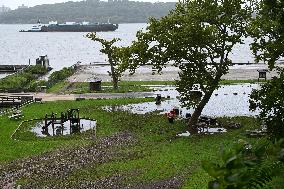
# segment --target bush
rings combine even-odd
[[[66,68],[66,67],[62,69],[62,70],[54,72],[50,75],[48,82],[49,82],[49,87],[57,83],[66,79],[71,76],[75,73],[75,69],[72,67]]]
[[[35,81],[32,81],[28,87],[28,91],[35,92],[39,89],[37,88],[41,86],[46,86],[47,84],[47,82],[43,80],[37,81],[38,80],[33,80]]]
[[[6,77],[0,80],[0,89],[3,91],[11,91],[9,90],[18,91],[22,91],[28,89],[32,82],[35,82],[38,77],[47,73],[48,72],[47,69],[39,65],[35,65],[37,66],[30,66],[26,69],[22,71]]]
[[[260,110],[259,118],[266,124],[268,132],[272,139],[278,139],[284,137],[284,71],[279,69],[279,76],[277,79],[276,77],[266,83],[262,85],[260,90],[254,90],[250,97],[250,110]]]
[[[221,154],[222,163],[218,164],[209,162],[203,162],[203,167],[207,172],[211,176],[215,179],[209,183],[208,189],[236,189],[259,188],[283,188],[284,184],[283,182],[284,178],[284,140],[280,140],[276,145],[267,140],[264,140],[253,146],[252,146],[243,141],[239,141],[239,143],[231,150],[223,151]]]

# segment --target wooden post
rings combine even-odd
[[[80,117],[79,108],[78,110],[78,119],[79,129],[80,127]]]
[[[55,116],[53,112],[52,115],[52,126],[54,132],[54,118]]]
[[[46,113],[45,120],[45,130],[47,127],[47,121],[48,117]]]

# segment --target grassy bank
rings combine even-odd
[[[132,92],[130,91],[137,92],[148,92],[153,90],[149,87],[152,85],[175,85],[175,81],[122,81],[120,82],[119,83],[119,90],[116,91],[112,89],[112,83],[110,82],[102,82],[102,91],[97,91],[100,93],[119,93]],[[69,83],[65,81],[62,81],[57,83],[47,90],[48,93],[59,93],[70,94],[74,93],[75,94],[90,93],[89,87],[89,83]],[[256,80],[222,80],[219,85],[244,84],[246,83],[255,84],[259,82]]]
[[[47,69],[40,65],[33,65],[35,66],[30,66],[21,71],[18,72],[7,76],[7,77],[0,79],[0,91],[5,92],[13,92],[32,91],[36,91],[37,87],[42,85],[46,82],[42,81],[38,81],[38,78],[46,74],[48,71]]]
[[[254,80],[222,80],[220,81],[220,85],[226,85],[239,84],[243,84],[247,83],[252,84],[263,83],[267,81],[261,80],[259,83],[257,79]]]
[[[149,85],[173,85],[176,83],[173,81],[123,81],[119,82],[119,90],[116,91],[112,89],[112,83],[110,82],[102,82],[102,91],[97,91],[100,93],[123,93],[132,91],[134,92],[138,92],[145,91],[143,92],[151,91]],[[70,83],[63,81],[65,82],[60,82],[55,85],[49,89],[48,89],[47,93],[64,93],[66,94],[71,93],[80,94],[84,93],[88,93],[92,92],[89,89],[89,84],[87,83]]]
[[[126,186],[138,186],[142,183],[147,186],[155,186],[158,184],[177,179],[178,181],[175,185],[181,188],[206,188],[210,178],[207,174],[201,167],[201,161],[206,160],[217,160],[218,152],[222,146],[229,149],[237,140],[242,139],[253,142],[255,139],[247,139],[244,133],[245,130],[259,126],[257,122],[254,118],[241,117],[231,119],[244,125],[242,129],[230,131],[222,134],[186,137],[176,137],[176,133],[186,130],[186,125],[184,121],[177,121],[173,124],[169,124],[163,115],[150,114],[142,115],[135,115],[125,112],[118,111],[114,112],[105,112],[101,107],[107,105],[111,106],[120,105],[126,103],[138,103],[147,99],[125,99],[123,100],[99,100],[75,102],[56,102],[41,104],[34,104],[24,109],[25,119],[38,118],[44,117],[45,113],[54,112],[59,113],[70,108],[80,108],[81,116],[88,117],[98,120],[96,141],[92,138],[93,132],[88,132],[83,134],[66,137],[60,137],[40,139],[27,135],[21,134],[20,141],[12,140],[10,137],[21,121],[11,121],[4,117],[0,117],[0,135],[1,139],[0,146],[1,153],[0,158],[1,163],[4,167],[8,166],[11,171],[17,164],[21,165],[21,162],[13,162],[10,168],[8,163],[13,160],[30,157],[51,151],[42,156],[50,157],[55,149],[60,149],[61,152],[68,149],[73,152],[68,151],[69,156],[74,152],[82,150],[87,152],[89,148],[93,150],[93,145],[100,145],[100,139],[112,136],[116,133],[126,132],[133,136],[133,140],[127,145],[123,143],[118,145],[103,146],[99,152],[103,150],[103,155],[98,157],[84,165],[80,166],[80,163],[73,169],[68,172],[64,177],[58,176],[47,178],[46,174],[38,173],[39,175],[33,173],[30,177],[20,177],[17,182],[27,187],[31,182],[33,187],[38,186],[67,186],[71,188],[81,187],[80,183],[85,182],[96,182],[98,186],[103,181],[108,181],[113,179],[114,184],[122,188]],[[72,158],[62,156],[60,162],[67,162],[64,167],[72,165]],[[113,155],[105,159],[98,159],[109,153]],[[53,163],[42,161],[43,167]],[[62,167],[60,163],[54,167]],[[224,118],[221,120],[228,120],[228,118]],[[69,161],[64,161],[65,157]],[[107,187],[107,182],[103,184]]]

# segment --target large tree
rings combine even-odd
[[[120,47],[114,46],[114,43],[121,40],[118,38],[114,38],[111,40],[101,39],[103,38],[98,37],[96,33],[94,31],[93,33],[89,33],[86,37],[96,42],[98,42],[102,45],[102,49],[99,51],[107,55],[108,59],[108,62],[110,66],[111,70],[108,72],[110,77],[112,78],[113,88],[114,90],[118,90],[118,85],[119,79],[122,75],[126,68],[124,66],[120,66],[120,62],[121,63],[125,53],[123,53],[124,51],[126,52],[128,48],[129,47]]]
[[[255,39],[251,46],[257,61],[263,61],[268,63],[271,70],[275,67],[275,62],[280,58],[284,56],[284,0],[260,0],[257,7],[256,12],[256,17],[252,20],[250,28],[250,35]]]
[[[203,109],[209,100],[214,90],[218,88],[222,76],[228,72],[228,68],[231,63],[229,56],[234,46],[241,43],[246,34],[246,29],[251,13],[250,5],[251,1],[241,0],[189,0],[178,3],[175,9],[168,15],[159,20],[152,18],[145,32],[141,31],[137,33],[137,41],[133,42],[127,63],[129,68],[133,71],[140,65],[147,64],[153,64],[153,69],[159,72],[168,64],[172,63],[180,69],[179,75],[180,79],[177,82],[177,89],[181,95],[181,100],[184,106],[189,107],[195,107],[195,110],[188,124],[191,126],[196,124]],[[202,97],[198,99],[193,91],[197,86],[202,93]]]
[[[262,61],[268,64],[270,69],[276,69],[279,73],[278,77],[261,86],[261,90],[254,90],[252,93],[250,103],[251,103],[250,108],[253,110],[260,109],[259,118],[266,124],[268,132],[273,139],[284,138],[284,121],[283,117],[284,113],[283,101],[284,85],[284,69],[276,66],[276,61],[284,56],[284,0],[262,0],[258,2],[256,17],[252,20],[250,28],[250,35],[255,39],[251,46],[257,61]]]

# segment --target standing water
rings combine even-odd
[[[254,84],[241,84],[237,85],[225,85],[214,91],[212,96],[201,114],[207,116],[219,117],[228,116],[228,117],[241,116],[254,116],[258,114],[257,110],[256,112],[249,111],[249,96],[253,89],[258,89],[260,85]],[[170,97],[170,99],[163,101],[160,105],[156,105],[155,102],[149,102],[136,104],[124,105],[126,106],[112,107],[108,106],[103,109],[110,111],[119,110],[130,111],[131,113],[142,114],[158,111],[162,114],[168,112],[174,108],[179,108],[181,112],[181,116],[185,117],[186,113],[191,113],[192,115],[194,109],[189,109],[182,107],[179,98],[179,93],[175,89],[175,87],[153,87],[155,95],[160,94],[164,97]]]

